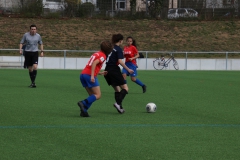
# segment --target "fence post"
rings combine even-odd
[[[147,71],[147,63],[148,55],[148,51],[146,51],[146,64],[145,68]]]
[[[21,66],[25,66],[24,65],[23,62],[24,64],[23,59],[23,54],[19,55],[21,56]]]
[[[66,50],[64,50],[64,69],[66,69]]]
[[[228,52],[226,52],[226,71],[228,69],[227,64],[228,66]]]
[[[113,17],[113,0],[112,1],[112,10],[111,13],[112,11],[111,17]]]
[[[187,70],[187,55],[188,53],[186,51],[185,62],[185,70]]]

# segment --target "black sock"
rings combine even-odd
[[[85,103],[88,104],[89,103],[87,99],[84,99]]]
[[[120,92],[115,92],[115,100],[117,103],[117,104],[121,105],[120,94]]]
[[[124,89],[123,88],[120,92],[119,98],[120,102],[121,105],[123,100],[125,97],[127,93],[128,95],[128,92]]]
[[[32,84],[33,82],[33,72],[29,72],[29,74]]]
[[[33,74],[32,83],[35,83],[35,81],[37,74],[37,70],[33,70]]]

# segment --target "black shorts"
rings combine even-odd
[[[28,68],[28,66],[33,66],[33,64],[38,64],[38,51],[34,52],[29,52],[25,51],[25,64]]]
[[[108,84],[108,85],[115,86],[120,86],[126,84],[122,75],[121,70],[119,66],[106,66],[105,71],[109,72],[104,76]]]

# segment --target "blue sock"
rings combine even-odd
[[[127,84],[127,80],[124,80],[125,84]]]
[[[96,99],[95,95],[90,95],[88,98],[83,101],[82,101],[84,105],[84,106],[88,107],[84,109],[84,112],[88,112],[87,111],[91,106],[94,101],[96,101]]]
[[[87,107],[87,104],[85,100],[84,100],[82,101],[81,101],[84,105],[85,106]],[[84,112],[87,112],[87,108],[84,107]]]
[[[135,83],[141,86],[145,85],[138,79],[136,79]]]
[[[96,99],[95,95],[90,95],[87,99],[88,103],[94,103],[92,102],[96,101]]]
[[[92,103],[88,103],[87,106],[87,110],[91,107]]]

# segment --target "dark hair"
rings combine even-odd
[[[33,23],[30,27],[31,30],[32,27],[36,27],[37,30],[37,26],[34,24]]]
[[[131,44],[137,48],[136,42],[134,38],[133,40],[133,37],[130,36],[126,38],[126,40],[131,39],[132,39],[133,43]]]
[[[111,52],[113,49],[112,43],[110,41],[106,40],[102,42],[101,41],[100,47],[101,51],[103,51],[107,56],[110,52],[111,54]]]
[[[112,39],[112,43],[115,44],[121,40],[125,39],[124,38],[122,34],[113,34]]]

